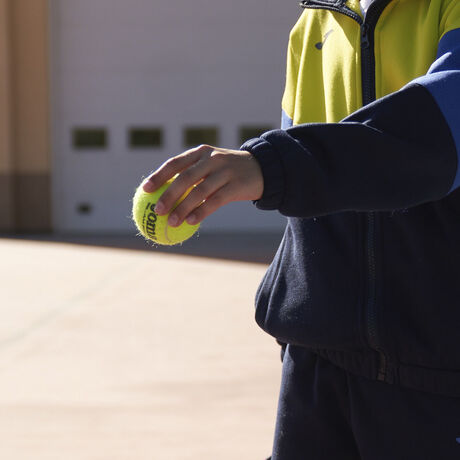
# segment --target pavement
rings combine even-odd
[[[5,460],[219,460],[262,460],[270,455],[280,378],[279,348],[273,340],[255,325],[253,301],[256,289],[276,248],[280,235],[204,235],[169,252],[123,236],[67,236],[45,235],[0,237],[0,313],[0,459]]]

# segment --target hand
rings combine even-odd
[[[259,164],[252,154],[246,151],[223,149],[206,145],[202,145],[172,158],[167,161],[148,178],[143,187],[145,192],[151,193],[177,174],[178,176],[167,190],[162,195],[156,205],[155,211],[160,215],[168,214],[179,199],[190,187],[195,186],[187,196],[174,210],[168,218],[169,225],[178,226],[185,220],[192,225],[196,224],[225,204],[233,201],[252,200],[259,200],[263,193],[263,177]]]

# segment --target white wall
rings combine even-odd
[[[289,32],[301,12],[297,1],[253,0],[215,1],[206,0],[51,0],[51,27],[55,229],[63,231],[131,231],[133,227],[129,219],[131,195],[140,179],[168,158],[183,151],[182,128],[189,125],[217,125],[220,129],[220,146],[234,148],[239,147],[238,126],[249,124],[279,126],[287,41]],[[222,209],[204,223],[203,229],[275,229],[284,226],[284,219],[275,212],[260,212],[248,203],[237,203]],[[158,125],[164,127],[166,139],[162,149],[138,152],[128,149],[126,141],[126,129],[133,125]],[[106,126],[110,137],[109,147],[104,151],[75,152],[71,143],[71,129],[76,126]],[[79,203],[91,203],[93,212],[84,216],[75,210]]]

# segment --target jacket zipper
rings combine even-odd
[[[388,360],[386,354],[380,344],[377,328],[376,278],[376,261],[375,257],[376,249],[376,243],[375,239],[376,229],[376,212],[370,212],[366,214],[367,226],[367,236],[366,240],[367,262],[367,272],[368,292],[366,308],[367,338],[370,345],[379,355],[379,364],[377,374],[377,380],[392,383],[391,375],[388,371]],[[376,25],[383,11],[391,0],[376,0],[370,5],[361,28],[362,94],[364,106],[376,100],[375,79],[375,67],[374,34]]]
[[[363,106],[375,101],[376,97],[375,82],[375,68],[374,33],[376,25],[383,11],[392,0],[376,0],[371,4],[363,21],[360,15],[345,6],[346,0],[329,1],[325,0],[304,0],[299,4],[304,8],[324,9],[338,12],[354,19],[361,26],[361,60],[362,92]],[[376,277],[376,243],[375,239],[376,229],[376,212],[367,212],[365,218],[367,227],[366,242],[367,285],[368,289],[365,305],[365,323],[367,340],[371,348],[378,352],[379,362],[376,379],[392,383],[393,379],[388,370],[388,359],[380,344],[377,327]]]

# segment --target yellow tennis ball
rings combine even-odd
[[[133,200],[132,217],[139,231],[145,238],[162,245],[173,245],[181,243],[191,237],[198,229],[201,224],[191,225],[184,221],[179,227],[172,227],[168,225],[168,220],[169,214],[161,216],[157,215],[154,210],[156,203],[165,190],[169,187],[173,180],[171,179],[153,193],[147,193],[143,190],[142,183],[136,190]],[[191,189],[189,189],[176,203],[173,209],[184,199]]]

